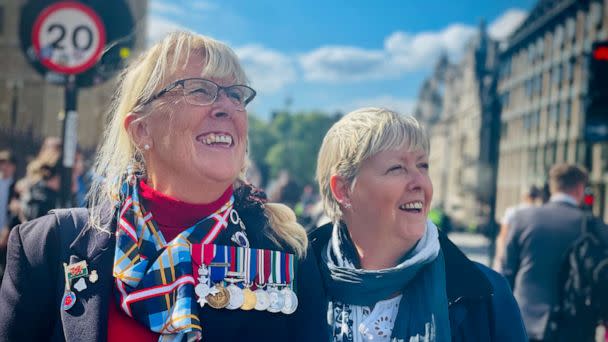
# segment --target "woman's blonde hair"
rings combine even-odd
[[[318,156],[316,175],[325,211],[332,222],[336,223],[342,218],[342,212],[339,203],[333,196],[330,186],[330,179],[334,174],[342,177],[352,189],[355,183],[357,175],[363,161],[381,152],[407,146],[410,151],[422,150],[429,154],[429,139],[427,133],[414,117],[404,115],[382,108],[362,108],[349,113],[342,118],[331,127],[324,138]]]
[[[146,166],[140,153],[124,126],[125,117],[130,113],[137,111],[141,118],[154,114],[138,108],[140,104],[149,99],[163,87],[172,74],[180,68],[185,68],[191,54],[201,56],[204,62],[201,75],[210,78],[232,78],[237,83],[247,85],[248,81],[235,53],[225,44],[211,38],[188,32],[176,32],[170,34],[133,61],[121,74],[119,86],[114,97],[109,120],[95,164],[95,173],[98,177],[93,183],[88,195],[91,211],[90,223],[94,228],[102,229],[101,219],[104,203],[114,203],[119,197],[120,186],[124,182],[127,170],[130,166],[137,173],[146,174]],[[267,204],[264,209],[275,235],[289,245],[301,256],[305,254],[307,242],[305,230],[295,221],[295,214],[287,207],[277,204]]]

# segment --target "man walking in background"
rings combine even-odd
[[[551,196],[549,202],[541,206],[521,210],[512,221],[505,242],[505,252],[500,261],[501,271],[510,283],[522,314],[527,331],[531,341],[543,341],[548,321],[552,310],[559,300],[559,292],[558,275],[568,249],[580,235],[584,213],[579,207],[584,197],[584,191],[588,179],[587,172],[579,166],[568,164],[559,164],[552,167],[549,175]],[[606,227],[598,221],[597,226],[602,232],[604,238],[608,240]],[[593,336],[593,330],[586,336]]]

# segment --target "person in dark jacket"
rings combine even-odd
[[[435,342],[458,341],[526,341],[527,337],[518,308],[505,279],[492,270],[467,259],[427,217],[431,203],[433,190],[429,174],[429,142],[427,134],[413,117],[378,108],[364,108],[349,113],[331,127],[324,139],[318,156],[317,177],[325,211],[332,222],[312,232],[309,236],[318,261],[328,298],[327,322],[332,341],[422,341]]]
[[[551,326],[550,319],[553,311],[560,302],[560,274],[563,270],[563,262],[573,244],[581,235],[585,213],[579,206],[583,203],[588,177],[587,171],[577,164],[559,163],[552,166],[549,172],[549,183],[551,195],[549,201],[541,206],[522,209],[513,220],[505,242],[505,252],[500,260],[502,272],[511,286],[520,308],[531,341],[553,341],[550,336],[555,328],[563,341],[591,342],[595,340],[596,320],[577,311],[567,322],[563,322],[558,326]],[[587,223],[597,233],[597,237],[608,244],[608,230],[602,221],[591,217]]]
[[[250,86],[234,52],[224,43],[192,33],[178,32],[169,35],[138,58],[122,74],[113,114],[98,156],[95,174],[100,176],[90,187],[90,208],[56,212],[13,228],[9,241],[6,272],[0,291],[0,341],[123,341],[195,341],[240,341],[245,339],[283,341],[322,341],[327,339],[327,331],[321,328],[325,318],[323,289],[314,253],[307,253],[307,236],[292,210],[280,203],[264,203],[265,196],[241,178],[245,171],[248,119],[246,106],[257,95]]]

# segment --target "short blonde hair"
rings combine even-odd
[[[101,228],[102,204],[108,202],[112,203],[118,199],[121,185],[125,179],[127,168],[132,166],[135,173],[146,174],[146,166],[140,152],[133,142],[124,126],[125,117],[130,113],[136,111],[142,118],[148,115],[154,115],[153,111],[138,106],[154,96],[170,79],[175,72],[186,67],[192,55],[201,56],[204,63],[200,72],[202,76],[209,78],[229,78],[240,84],[247,84],[248,80],[234,51],[225,44],[212,38],[188,32],[173,32],[150,48],[130,64],[121,74],[119,86],[115,95],[109,121],[98,154],[95,166],[95,172],[98,177],[93,183],[89,192],[89,201],[91,209],[91,223],[93,227]],[[307,242],[306,234],[303,228],[295,222],[295,215],[291,215],[283,205],[266,205],[266,213],[270,220],[273,231],[279,238],[293,247],[299,255],[304,255]]]
[[[341,219],[342,212],[339,204],[333,196],[330,186],[330,178],[334,175],[338,175],[344,179],[353,187],[362,162],[381,152],[407,146],[411,152],[421,150],[428,154],[430,149],[428,135],[421,125],[414,117],[403,115],[393,111],[381,108],[362,108],[349,113],[342,118],[331,127],[324,138],[318,156],[316,175],[325,211],[329,218],[335,223]]]

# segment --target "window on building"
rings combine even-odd
[[[564,67],[565,68],[564,75],[565,79],[566,77],[567,82],[571,83],[573,81],[574,77],[574,67],[575,67],[574,63],[574,59],[570,58],[569,60],[565,62]]]
[[[4,7],[0,5],[0,36],[4,35],[5,18]]]
[[[524,114],[523,119],[523,126],[526,131],[529,131],[531,128],[531,115],[527,114]]]
[[[559,64],[555,66],[553,72],[553,77],[552,82],[555,86],[559,87],[562,81],[562,64]]]
[[[528,152],[528,169],[529,173],[533,173],[534,172],[535,156],[535,150],[534,148],[530,148],[530,149]]]
[[[536,91],[539,96],[542,94],[542,74],[538,74],[535,79],[536,80],[535,84],[536,88]]]
[[[532,93],[532,83],[530,79],[528,79],[524,81],[524,83],[525,93],[527,98],[530,98]]]
[[[501,99],[501,104],[502,108],[508,108],[509,104],[510,97],[510,93],[509,91],[505,91],[502,96]]]
[[[531,44],[528,49],[528,62],[529,64],[533,64],[535,59],[535,45]]]
[[[558,102],[553,106],[553,110],[550,117],[550,123],[556,127],[557,128],[559,127],[560,111],[561,109],[560,102]]]
[[[575,41],[576,37],[576,23],[574,18],[568,18],[567,22],[566,23],[566,39],[571,42],[573,43]]]
[[[532,114],[531,123],[531,129],[534,130],[538,130],[538,129],[540,125],[540,111],[536,111],[536,112]]]
[[[585,160],[585,143],[582,141],[578,141],[576,144],[575,162],[577,163],[584,164]]]
[[[555,31],[554,36],[553,47],[556,51],[562,48],[564,41],[564,29],[562,25],[558,25]]]
[[[587,81],[587,76],[589,65],[589,59],[585,56],[579,56],[579,64],[581,69],[580,71],[581,79],[579,80],[580,84],[585,84]]]
[[[544,44],[542,36],[541,38],[539,38],[536,45],[537,53],[539,60],[542,60],[544,56]]]
[[[590,11],[589,13],[591,24],[592,25],[596,27],[598,30],[601,26],[602,20],[602,7],[601,3],[597,2],[593,2],[590,7]]]

